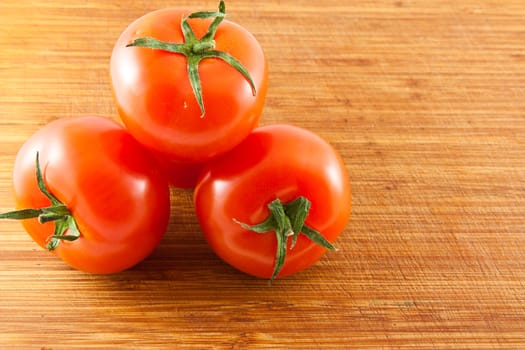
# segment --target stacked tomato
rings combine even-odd
[[[165,9],[149,13],[130,24],[117,41],[111,56],[110,71],[116,106],[124,125],[99,117],[62,118],[47,125],[31,137],[18,152],[14,170],[14,189],[18,210],[0,215],[0,218],[23,219],[24,227],[38,244],[56,253],[70,265],[81,270],[97,273],[110,273],[127,269],[144,259],[159,243],[167,227],[170,209],[169,185],[193,189],[196,214],[209,245],[225,262],[251,275],[272,279],[302,270],[317,261],[327,249],[335,250],[331,242],[343,231],[350,215],[351,203],[349,182],[343,161],[334,148],[313,132],[286,124],[257,127],[264,106],[268,82],[268,68],[262,49],[254,36],[241,26],[225,19],[225,3],[221,0],[217,11],[192,13],[179,9]]]

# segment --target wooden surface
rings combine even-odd
[[[35,245],[17,222],[0,221],[0,349],[168,349],[183,348],[250,349],[258,348],[305,349],[525,349],[525,4],[522,0],[414,1],[336,0],[266,1],[228,0],[229,18],[249,28],[262,44],[270,65],[270,89],[261,124],[288,122],[317,131],[341,152],[352,179],[353,217],[337,244],[342,251],[328,254],[310,269],[271,285],[238,272],[221,262],[207,247],[194,216],[189,192],[173,191],[173,214],[165,239],[151,257],[131,271],[111,276],[96,276],[75,271]],[[197,9],[215,9],[216,1],[1,0],[0,11],[0,212],[12,209],[11,172],[17,150],[27,137],[52,119],[92,114],[117,118],[110,91],[108,67],[111,48],[125,26],[140,15],[160,7],[191,5]]]

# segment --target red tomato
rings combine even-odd
[[[261,114],[266,96],[268,75],[267,65],[262,49],[253,35],[240,25],[223,19],[223,12],[199,14],[201,18],[187,18],[190,12],[182,9],[168,8],[149,13],[131,23],[120,36],[114,47],[111,58],[111,79],[118,112],[129,131],[136,139],[162,158],[184,165],[184,162],[199,163],[230,150],[247,136],[257,124]],[[249,78],[234,68],[222,58],[212,56],[218,52],[225,53],[239,62],[253,82],[252,86]],[[190,75],[200,80],[202,105],[199,105],[196,83],[192,85]],[[205,36],[214,21],[220,22],[212,36]],[[193,75],[189,74],[188,63],[194,64]],[[169,52],[165,46],[169,46],[182,52]]]
[[[67,228],[62,239],[52,238],[56,227],[65,224],[63,220],[41,224],[37,218],[22,220],[23,225],[35,242],[45,248],[50,242],[56,245],[55,253],[71,266],[77,269],[94,273],[114,273],[131,267],[147,257],[159,243],[166,229],[170,214],[170,195],[167,180],[157,169],[151,155],[121,125],[110,119],[99,117],[61,118],[46,125],[27,140],[18,152],[14,167],[14,192],[18,209],[49,207],[53,202],[38,188],[35,157],[38,151],[42,181],[50,195],[66,206],[67,220],[74,219],[80,236],[74,240],[74,225]]]
[[[319,232],[327,241],[333,241],[344,229],[349,219],[351,208],[351,197],[349,179],[341,158],[332,146],[312,132],[290,125],[272,125],[255,129],[241,144],[226,154],[213,160],[205,166],[194,192],[194,202],[197,216],[207,241],[220,258],[240,270],[252,275],[265,278],[283,276],[302,270],[316,262],[327,250],[315,243],[303,234],[298,235],[296,243],[292,248],[293,240],[287,236],[293,232],[287,232],[282,236],[286,255],[282,267],[276,269],[277,235],[275,230],[260,230],[270,232],[263,234],[251,232],[247,226],[267,222],[270,213],[268,205],[277,199],[286,206],[296,199],[304,196],[312,204],[304,222],[306,226]],[[288,219],[293,223],[294,219],[285,207]],[[304,227],[302,233],[307,233]]]

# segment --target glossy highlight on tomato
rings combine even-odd
[[[268,278],[282,277],[303,270],[317,261],[327,250],[304,235],[299,235],[294,246],[290,238],[286,243],[286,255],[281,269],[275,271],[277,244],[276,236],[273,232],[259,233],[249,231],[248,226],[262,223],[270,217],[269,204],[277,200],[286,205],[298,198],[306,198],[311,204],[304,224],[320,233],[326,240],[333,242],[344,229],[349,219],[351,210],[351,196],[349,178],[341,157],[331,145],[314,133],[298,127],[280,124],[257,128],[240,144],[230,152],[210,162],[204,167],[194,192],[194,202],[197,216],[203,232],[211,248],[222,259],[237,269],[254,276]]]
[[[191,11],[175,8],[156,10],[139,18],[125,29],[117,41],[112,52],[110,68],[112,85],[118,112],[124,123],[134,137],[158,156],[169,161],[192,164],[206,161],[231,149],[243,140],[257,124],[262,112],[267,90],[268,68],[261,46],[250,32],[236,23],[226,20],[221,12],[201,18],[189,18]],[[185,47],[183,51],[190,54],[194,51],[206,57],[198,62],[198,73],[202,90],[202,107],[191,84],[188,69],[188,56],[164,50],[138,46],[139,40],[143,46],[153,40],[169,44],[183,44],[188,41],[183,29],[185,22],[197,40],[204,38],[217,17],[221,19],[209,46],[197,44],[191,47]],[[205,56],[212,51],[224,52],[235,59],[245,68],[253,83],[237,70],[222,59]]]
[[[158,245],[166,230],[170,214],[170,194],[167,180],[157,169],[156,164],[147,150],[142,146],[118,123],[107,118],[93,116],[58,119],[46,125],[35,133],[23,144],[16,157],[13,174],[14,188],[17,209],[44,208],[53,204],[40,189],[37,181],[35,157],[38,153],[38,163],[44,185],[51,195],[63,204],[75,223],[80,234],[78,238],[72,237],[71,227],[64,232],[64,238],[53,237],[56,225],[62,221],[40,223],[38,218],[22,220],[23,226],[37,244],[50,249],[71,266],[80,270],[93,273],[115,273],[131,267],[146,258]]]

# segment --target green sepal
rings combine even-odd
[[[276,224],[275,231],[277,242],[277,250],[275,260],[274,269],[269,281],[271,283],[274,281],[284,265],[287,251],[287,244],[288,238],[294,234],[290,218],[286,215],[284,207],[281,201],[277,199],[269,203],[268,207],[270,211],[270,215],[274,218]]]
[[[275,229],[276,225],[274,218],[270,215],[267,220],[266,220],[259,224],[255,225],[249,225],[242,222],[234,218],[233,221],[241,226],[246,229],[258,233],[266,233]]]
[[[337,251],[338,249],[329,242],[322,234],[306,225],[304,225],[301,233],[305,235],[307,237],[313,242],[329,250],[333,251]]]
[[[50,193],[45,184],[41,170],[40,165],[39,157],[39,153],[37,150],[36,155],[36,173],[37,183],[40,191],[50,200],[53,205],[61,205],[62,203],[54,196]]]
[[[76,223],[76,222],[72,216],[68,216],[55,221],[55,227],[54,234],[48,238],[48,242],[46,246],[47,250],[55,250],[61,241],[74,241],[78,239],[81,235]]]
[[[77,226],[76,222],[72,216],[68,216],[59,220],[55,221],[55,230],[53,235],[48,238],[48,242],[45,249],[52,250],[57,248],[61,241],[74,241],[80,237],[80,232]],[[66,235],[66,231],[68,234]]]
[[[41,224],[51,221],[55,223],[54,233],[48,238],[48,242],[46,246],[47,250],[54,250],[62,240],[73,241],[80,237],[80,232],[76,223],[69,209],[53,195],[50,192],[46,186],[41,171],[39,159],[39,154],[37,151],[36,158],[36,178],[39,189],[51,202],[50,206],[43,208],[31,208],[12,211],[0,214],[0,219],[24,220],[26,219],[37,218]]]
[[[219,4],[218,12],[216,11],[203,11],[195,12],[189,15],[188,18],[203,18],[224,17],[226,11],[225,4],[224,0],[221,0]]]
[[[252,79],[249,72],[247,70],[237,59],[226,52],[215,50],[203,54],[203,58],[217,58],[222,60],[238,71],[240,73],[243,75],[250,85],[254,97],[256,94],[256,89],[255,84]]]
[[[269,203],[268,206],[270,213],[267,219],[260,223],[253,225],[249,225],[236,219],[232,219],[243,228],[250,231],[262,234],[269,232],[274,232],[276,237],[277,244],[274,267],[272,274],[269,281],[270,285],[275,280],[284,265],[288,247],[288,239],[292,236],[292,242],[289,249],[293,249],[300,234],[304,235],[314,243],[327,249],[332,251],[337,250],[323,235],[314,229],[306,225],[305,221],[308,215],[312,203],[305,197],[300,196],[284,205],[281,200],[277,199]]]
[[[182,19],[181,24],[181,29],[183,33],[184,41],[185,41],[183,45],[192,46],[198,41],[198,40],[193,31],[187,20],[187,17]]]
[[[132,40],[133,41],[125,46],[129,47],[133,47],[132,46],[148,48],[162,50],[174,53],[186,54],[183,44],[164,42],[154,38],[150,37],[143,37]]]
[[[199,54],[199,56],[192,56],[188,57],[188,63],[187,68],[189,80],[196,99],[199,105],[201,112],[202,112],[200,118],[204,117],[205,111],[204,103],[202,93],[202,88],[198,69],[199,63],[202,58]]]
[[[203,41],[210,41],[214,38],[219,25],[223,20],[225,18],[226,14],[225,1],[221,0],[219,6],[219,11],[215,13],[215,17],[213,21],[209,27],[207,33],[200,39]],[[195,15],[194,17],[190,17],[193,18],[197,18]]]
[[[311,202],[304,197],[301,196],[283,206],[288,217],[290,217],[293,221],[291,222],[293,234],[292,238],[291,249],[295,246],[299,235],[303,229],[305,220],[308,213],[310,209]]]
[[[276,232],[277,249],[276,254],[273,272],[269,280],[270,285],[274,281],[284,265],[285,260],[287,251],[287,242],[289,235],[285,233],[286,228],[277,228],[275,232]]]
[[[1,213],[0,215],[0,219],[4,219],[21,220],[31,218],[35,218],[39,216],[42,212],[42,210],[40,209],[21,209],[23,210],[9,211],[11,212]]]

